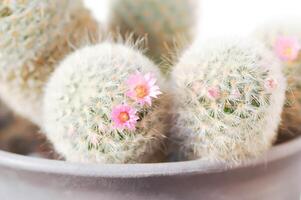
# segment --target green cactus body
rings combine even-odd
[[[89,33],[96,33],[97,25],[91,17],[89,13],[83,6],[80,0],[46,0],[42,1],[38,0],[2,0],[0,7],[0,84],[0,96],[7,104],[19,114],[40,125],[41,113],[41,104],[43,92],[43,88],[47,79],[57,64],[65,55],[73,50],[74,46],[79,45],[84,42],[85,36]]]
[[[283,71],[288,81],[288,85],[286,93],[286,101],[283,113],[282,114],[282,123],[280,129],[280,135],[286,138],[300,134],[301,130],[301,63],[300,49],[301,45],[301,29],[296,21],[292,19],[276,22],[270,22],[260,27],[255,31],[254,36],[267,46],[274,54],[280,58],[283,67]],[[278,46],[282,44],[278,41],[283,39],[292,40],[286,47],[283,44],[283,50],[295,47],[295,55],[291,54],[286,59],[280,56],[281,52],[277,51]],[[294,49],[291,49],[293,54]]]
[[[137,73],[145,74],[152,73],[158,80],[157,85],[162,87],[162,82],[158,68],[150,61],[133,48],[127,47],[121,44],[112,44],[106,41],[105,43],[79,50],[67,57],[53,74],[46,88],[44,103],[44,116],[45,132],[57,151],[69,161],[76,162],[101,163],[127,163],[156,162],[161,161],[164,157],[164,146],[165,136],[168,129],[167,116],[168,107],[166,94],[160,94],[157,98],[153,98],[151,105],[147,104],[142,105],[126,95],[129,88],[127,81],[130,76]],[[112,119],[112,115],[120,105],[127,106],[136,111],[135,116],[131,116],[129,112],[118,115],[118,119],[128,121],[134,119],[135,127],[116,127],[116,122]],[[140,86],[136,86],[135,91],[140,95],[150,91],[150,89],[145,90]],[[152,79],[152,83],[156,82]]]
[[[149,56],[159,63],[161,57],[169,54],[167,47],[173,47],[175,40],[183,36],[188,42],[192,37],[192,29],[195,25],[195,12],[197,1],[193,0],[163,0],[165,1],[157,0],[114,0],[112,4],[111,29],[119,28],[122,34],[133,33],[140,37],[147,36],[148,42],[148,49]]]
[[[171,85],[176,96],[173,110],[175,118],[173,130],[174,140],[178,150],[180,159],[201,159],[225,162],[231,164],[236,164],[261,154],[271,146],[276,136],[283,103],[286,83],[276,58],[259,43],[249,40],[220,40],[209,40],[201,45],[195,43],[186,51],[172,73]]]

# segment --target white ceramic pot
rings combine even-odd
[[[255,160],[237,168],[227,169],[221,165],[212,165],[198,161],[191,161],[170,163],[148,164],[114,165],[91,165],[70,163],[66,162],[26,157],[0,151],[0,200],[107,200],[204,200],[299,200],[301,191],[301,137],[289,142],[274,147],[261,159]]]

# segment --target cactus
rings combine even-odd
[[[212,161],[224,162],[228,164],[237,164],[254,157],[258,156],[267,150],[272,144],[277,134],[277,130],[283,105],[286,82],[280,69],[280,64],[274,56],[258,42],[251,40],[236,39],[220,40],[209,40],[202,45],[195,43],[186,51],[172,72],[171,86],[176,97],[173,109],[174,113],[174,126],[171,131],[174,135],[174,140],[179,152],[178,157],[182,159],[202,159]]]
[[[283,113],[282,114],[282,123],[280,129],[280,135],[287,137],[294,136],[301,133],[301,94],[300,90],[301,86],[301,59],[300,55],[301,45],[301,29],[296,21],[297,20],[287,20],[275,22],[270,22],[259,27],[254,33],[255,37],[265,44],[267,48],[271,50],[281,61],[283,67],[283,71],[288,81],[288,85],[286,95],[286,101]]]
[[[120,29],[121,34],[134,33],[140,37],[147,36],[148,42],[148,55],[157,62],[161,61],[160,57],[169,57],[170,50],[174,45],[175,39],[183,38],[188,42],[192,37],[192,29],[195,25],[195,13],[197,1],[193,0],[163,0],[165,1],[157,0],[114,0],[112,4],[111,22],[110,26],[113,31],[116,27]]]
[[[88,34],[94,35],[98,31],[96,22],[91,17],[89,13],[83,6],[81,0],[1,0],[0,9],[0,97],[18,114],[31,120],[37,124],[41,123],[41,105],[43,93],[43,88],[47,79],[57,64],[65,55],[73,50],[75,46],[84,44]]]
[[[98,45],[84,48],[73,53],[65,59],[51,77],[45,91],[44,102],[44,129],[48,137],[53,144],[58,153],[62,155],[67,161],[76,162],[101,163],[133,163],[161,161],[164,157],[164,144],[166,133],[168,129],[167,116],[168,106],[167,95],[160,92],[163,83],[158,68],[133,47],[115,43],[105,42]]]

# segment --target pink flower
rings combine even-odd
[[[119,105],[115,107],[114,107],[111,114],[111,117],[114,123],[114,127],[116,128],[123,129],[128,128],[126,129],[134,130],[138,119],[139,119],[137,115],[136,114],[136,110],[133,108],[127,105]]]
[[[272,78],[268,78],[267,81],[266,79],[264,85],[266,89],[268,92],[272,92],[273,90],[277,88],[278,84],[277,80],[276,80]]]
[[[274,49],[277,55],[281,60],[286,61],[293,61],[297,59],[301,48],[299,41],[295,38],[291,37],[279,37],[276,42],[275,45]]]
[[[208,94],[209,98],[213,99],[217,99],[220,98],[221,94],[220,89],[217,87],[213,87],[209,88],[207,92],[208,92]]]
[[[152,74],[148,73],[144,76],[138,72],[135,74],[130,76],[128,80],[127,81],[128,87],[129,85],[129,90],[126,94],[126,95],[139,103],[143,105],[146,103],[149,105],[151,105],[152,98],[156,98],[159,96],[158,95],[162,94],[159,89],[161,89],[154,83],[156,83],[156,79],[154,78]]]

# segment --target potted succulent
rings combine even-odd
[[[0,97],[15,113],[30,120],[33,124],[2,109],[1,118],[0,147],[8,151],[0,151],[0,196],[4,199],[168,199],[299,199],[301,190],[301,138],[297,135],[299,124],[298,75],[301,35],[287,23],[272,27],[265,26],[248,38],[217,38],[201,42],[191,40],[191,32],[194,22],[194,1],[153,1],[115,0],[112,5],[111,31],[119,26],[121,37],[132,31],[133,40],[121,41],[115,37],[111,39],[102,39],[103,31],[79,0],[48,1],[22,0],[1,2],[0,7],[0,83]],[[149,50],[145,56],[139,45],[139,38],[149,33]],[[179,41],[177,33],[187,38],[187,45],[173,45]],[[161,56],[171,58],[164,65],[159,61]],[[2,127],[18,127],[17,131],[13,129]],[[32,132],[42,132],[39,136]]]

